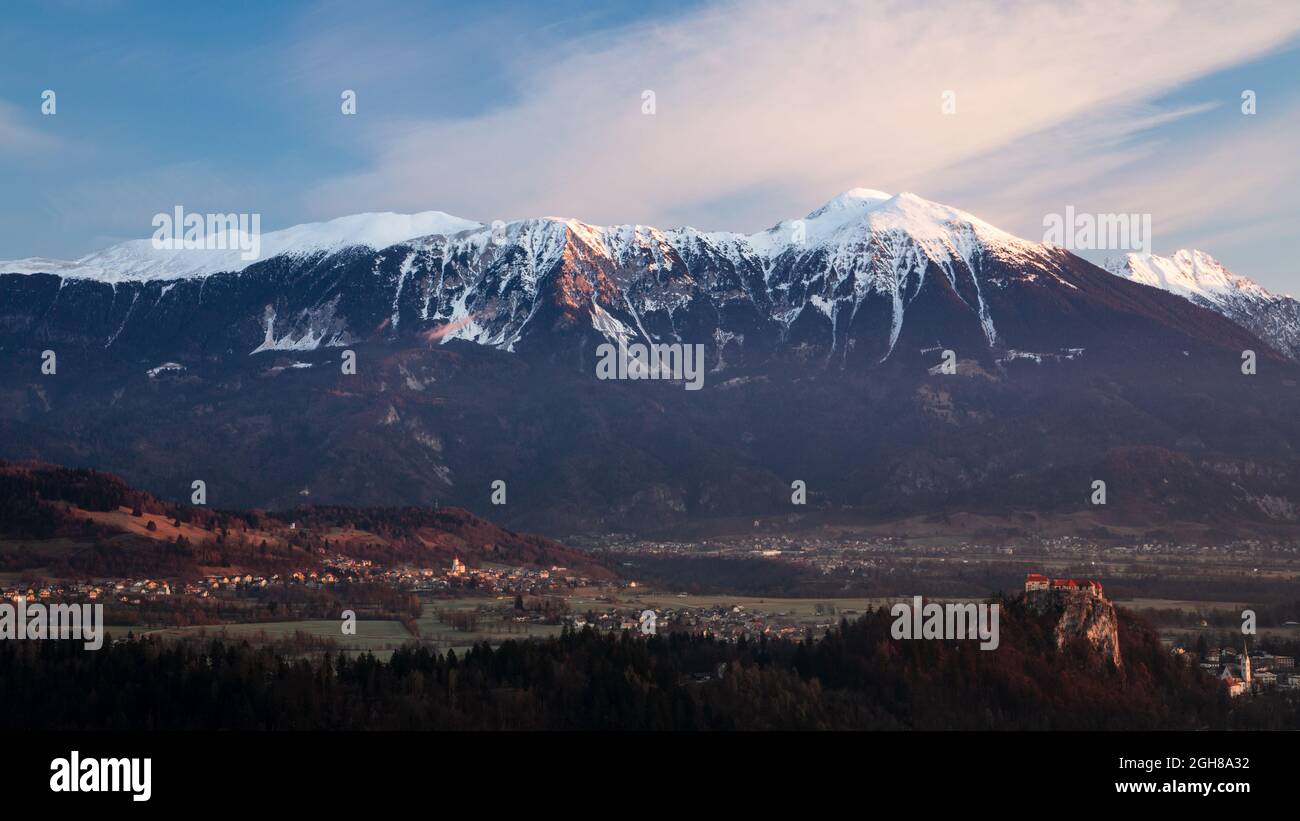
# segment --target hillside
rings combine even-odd
[[[133,488],[109,473],[37,463],[17,464],[0,462],[0,570],[44,568],[52,575],[142,574],[156,576],[197,576],[204,567],[279,570],[315,566],[328,552],[392,564],[449,565],[454,556],[474,567],[486,562],[533,567],[567,566],[597,578],[612,578],[615,574],[586,555],[548,539],[506,530],[461,509],[424,510],[413,508],[364,509],[304,506],[280,513],[215,509],[167,501]]]

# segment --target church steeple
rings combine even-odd
[[[1243,660],[1242,667],[1243,677],[1247,690],[1250,690],[1252,679],[1251,662],[1248,649],[1248,639],[1243,639]]]

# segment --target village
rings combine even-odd
[[[1208,647],[1199,651],[1179,646],[1172,648],[1172,652],[1190,664],[1197,664],[1200,668],[1221,681],[1232,697],[1246,696],[1274,689],[1300,691],[1300,671],[1295,670],[1295,660],[1293,656],[1257,651],[1250,651],[1244,642],[1241,650],[1231,647]]]
[[[289,573],[264,575],[249,573],[210,574],[192,581],[157,578],[132,578],[34,582],[7,586],[0,590],[0,599],[17,600],[112,602],[124,605],[140,605],[147,601],[178,597],[205,599],[221,596],[235,596],[276,588],[331,589],[351,585],[373,585],[408,592],[466,591],[498,595],[533,595],[554,594],[569,589],[602,584],[572,573],[565,567],[537,568],[490,566],[471,568],[456,557],[448,568],[402,566],[385,569],[371,561],[335,554],[324,556],[319,569],[297,570]]]
[[[382,566],[374,561],[337,554],[322,554],[316,567],[278,574],[212,573],[197,579],[131,578],[12,582],[0,589],[0,598],[10,601],[101,602],[117,608],[153,608],[156,614],[185,601],[231,605],[294,591],[321,591],[345,602],[349,591],[369,590],[411,594],[439,609],[441,602],[454,600],[473,607],[480,615],[501,621],[603,631],[666,634],[683,630],[730,642],[780,638],[796,640],[819,637],[844,618],[855,618],[865,610],[868,600],[850,600],[803,602],[797,600],[653,593],[631,580],[612,581],[591,579],[559,566],[547,568],[489,565],[470,567],[456,556],[448,566]],[[1197,646],[1167,641],[1171,653],[1220,680],[1233,698],[1271,690],[1300,690],[1300,673],[1295,670],[1294,656],[1230,646],[1209,647],[1202,638]],[[1045,590],[1068,590],[1103,598],[1102,584],[1090,579],[1057,578],[1030,572],[1023,583],[1026,593]],[[647,631],[642,615],[648,608],[654,615],[653,631]],[[785,552],[781,548],[768,546],[761,551]],[[678,546],[661,543],[660,549],[674,550]],[[811,553],[826,546],[813,543]],[[752,541],[741,549],[756,550]]]
[[[703,606],[668,606],[655,609],[655,623],[654,634],[658,635],[678,631],[696,633],[722,641],[757,640],[761,637],[801,640],[807,637],[818,637],[833,626],[837,619],[810,623],[794,619],[786,612],[770,614],[750,610],[745,604],[718,604]],[[633,630],[647,632],[640,618],[642,607],[614,607],[598,613],[594,611],[566,616],[563,621],[575,629],[588,628],[606,631]],[[844,611],[846,615],[857,615],[857,611]]]

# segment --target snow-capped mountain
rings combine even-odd
[[[952,348],[965,357],[997,361],[1075,358],[1124,341],[1106,329],[1112,320],[1128,323],[1125,336],[1161,335],[1166,329],[1227,343],[1222,327],[1166,311],[1152,311],[1136,325],[1106,308],[1116,300],[1152,299],[1115,293],[1114,279],[1065,251],[1015,237],[961,210],[913,196],[854,188],[808,214],[752,235],[639,225],[595,226],[572,219],[542,218],[487,225],[433,211],[415,215],[365,214],[263,234],[260,261],[244,261],[237,250],[157,250],[148,239],[128,242],[68,263],[32,259],[0,264],[0,292],[6,296],[0,331],[105,349],[143,347],[171,359],[183,353],[300,351],[428,332],[444,343],[458,338],[508,351],[560,353],[586,341],[703,343],[715,369],[787,354],[873,366],[897,357]],[[1188,346],[1168,338],[1166,348]]]
[[[285,255],[306,255],[333,252],[352,247],[384,248],[402,241],[425,235],[451,233],[480,227],[479,223],[452,216],[439,211],[429,211],[414,214],[366,213],[348,216],[325,222],[304,224],[258,235],[255,259],[246,252],[253,243],[250,232],[237,229],[196,232],[192,247],[156,248],[153,240],[134,240],[118,244],[75,260],[61,260],[36,257],[0,262],[0,271],[16,273],[51,273],[67,278],[113,283],[200,278],[218,273],[239,272],[260,260]]]
[[[1168,257],[1154,255],[1130,254],[1121,259],[1108,261],[1106,267],[1114,273],[1129,280],[1177,294],[1195,304],[1210,308],[1246,328],[1289,358],[1300,359],[1300,302],[1287,295],[1274,294],[1249,278],[1232,272],[1210,255],[1201,251],[1183,249]]]
[[[754,518],[790,515],[790,481],[806,481],[812,507],[880,516],[929,516],[948,508],[1007,516],[1020,505],[1048,515],[1094,516],[1086,491],[1099,476],[1111,483],[1113,523],[1135,534],[1192,518],[1202,530],[1252,522],[1266,530],[1300,520],[1300,484],[1290,443],[1300,442],[1300,422],[1291,411],[1299,371],[1218,308],[1116,276],[1065,250],[1018,238],[964,211],[911,195],[854,188],[806,214],[754,234],[597,225],[555,217],[486,224],[441,215],[363,215],[261,235],[262,259],[246,263],[233,251],[159,251],[143,239],[70,263],[37,260],[0,264],[0,459],[39,459],[109,469],[164,495],[187,498],[195,476],[206,480],[212,505],[290,507],[305,503],[461,505],[515,524],[548,529],[658,527],[693,516]],[[706,379],[698,392],[676,383],[598,379],[598,346],[608,341],[703,344]],[[509,506],[488,508],[486,491],[498,478],[509,482]],[[1259,374],[1242,375],[1240,351],[1259,350]],[[956,374],[936,372],[948,348],[958,357]],[[342,370],[342,347],[355,353],[356,373]],[[57,373],[42,370],[48,353],[57,354]]]

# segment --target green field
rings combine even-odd
[[[1239,612],[1250,605],[1242,603],[1144,598],[1135,598],[1124,600],[1114,599],[1115,605],[1139,612],[1145,610],[1185,610],[1191,612],[1218,611],[1234,611]]]
[[[497,645],[506,640],[558,635],[562,628],[557,625],[537,625],[504,620],[496,613],[482,615],[472,630],[461,630],[436,618],[438,609],[472,611],[481,606],[500,607],[501,601],[487,597],[426,601],[423,615],[416,621],[420,636],[413,635],[397,620],[357,620],[355,635],[343,635],[340,620],[326,619],[160,628],[142,627],[138,625],[107,625],[106,631],[116,638],[125,637],[130,630],[138,637],[149,636],[166,640],[193,639],[203,640],[217,638],[255,643],[289,640],[299,633],[332,641],[338,650],[348,653],[372,653],[385,656],[404,645],[418,643],[442,652],[453,648],[460,652],[484,641]]]
[[[334,640],[340,649],[350,652],[390,652],[412,638],[409,633],[398,621],[376,620],[357,620],[355,635],[343,635],[340,620],[325,620],[252,623],[153,629],[134,627],[117,627],[108,629],[114,636],[125,635],[125,630],[134,630],[137,636],[152,636],[164,639],[197,638],[223,638],[236,641],[245,640],[255,643],[261,640],[274,641],[292,638],[299,631],[314,637]]]
[[[601,601],[594,598],[574,596],[569,598],[570,610],[575,613],[583,613],[589,608],[597,611],[612,606],[630,609],[693,609],[740,606],[746,611],[767,616],[778,616],[795,623],[821,623],[836,621],[843,616],[852,617],[864,613],[868,607],[881,608],[902,601],[911,601],[911,597],[825,597],[807,598],[763,597],[722,594],[714,595],[684,595],[644,589],[620,591],[615,601]],[[942,602],[950,600],[942,597],[927,597],[928,601]],[[820,605],[822,612],[817,612]]]

